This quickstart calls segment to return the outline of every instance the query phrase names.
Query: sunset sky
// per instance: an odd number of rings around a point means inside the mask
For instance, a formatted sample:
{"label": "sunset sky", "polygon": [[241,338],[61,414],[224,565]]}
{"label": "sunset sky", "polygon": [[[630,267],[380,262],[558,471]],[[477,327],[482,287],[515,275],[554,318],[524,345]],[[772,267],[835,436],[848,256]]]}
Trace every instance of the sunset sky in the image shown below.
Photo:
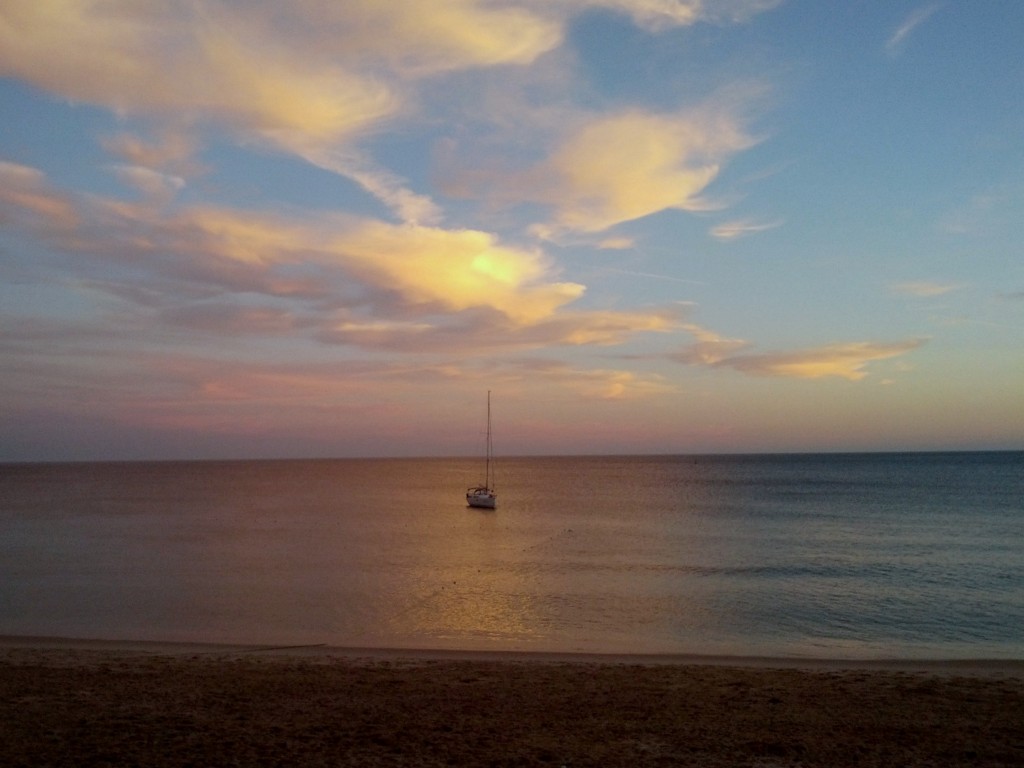
{"label": "sunset sky", "polygon": [[1024,449],[1024,4],[1013,0],[827,2],[809,0],[0,0],[0,460],[473,455],[481,446],[486,392],[491,389],[498,454]]}

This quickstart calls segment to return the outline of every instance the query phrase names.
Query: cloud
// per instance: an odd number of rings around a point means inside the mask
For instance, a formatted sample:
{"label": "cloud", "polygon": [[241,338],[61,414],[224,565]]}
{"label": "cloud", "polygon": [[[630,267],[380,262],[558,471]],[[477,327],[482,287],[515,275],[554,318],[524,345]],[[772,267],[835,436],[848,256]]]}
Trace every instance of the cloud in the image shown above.
{"label": "cloud", "polygon": [[639,332],[662,333],[672,331],[678,327],[680,312],[675,306],[659,310],[628,312],[620,311],[566,312],[537,323],[523,331],[523,336],[537,345],[563,344],[574,345],[598,345],[607,346],[620,344]]}
{"label": "cloud", "polygon": [[[127,420],[137,424],[173,429],[261,431],[277,421],[279,426],[297,421],[315,428],[334,423],[350,407],[362,412],[371,411],[388,397],[380,383],[427,383],[447,374],[436,364],[364,360],[298,361],[256,361],[239,358],[226,365],[222,356],[167,349],[126,349],[122,346],[83,346],[80,341],[76,354],[64,354],[58,367],[51,357],[33,361],[25,353],[8,356],[18,365],[4,381],[5,395],[17,394],[23,408],[50,408],[67,412],[84,411],[116,423]],[[359,406],[351,406],[349,399],[358,395]],[[56,387],[60,387],[60,397],[54,397]]]}
{"label": "cloud", "polygon": [[[410,2],[384,4],[371,2],[338,5],[338,23],[329,28],[328,35],[341,35],[344,46],[349,55],[367,54],[387,60],[394,69],[410,74],[431,74],[436,72],[503,64],[528,64],[560,44],[563,36],[562,24],[551,16],[509,3],[503,6],[468,0],[414,0]],[[335,4],[321,3],[320,8],[327,8]]]}
{"label": "cloud", "polygon": [[[216,332],[225,321],[232,329],[231,360],[227,362],[216,335],[212,345],[195,348],[168,344],[167,327],[158,330],[159,343],[137,344],[146,329],[132,323],[129,344],[125,333],[113,334],[99,324],[66,318],[27,319],[5,314],[0,318],[0,347],[5,359],[4,395],[18,400],[20,413],[37,408],[60,412],[63,424],[73,420],[72,413],[87,413],[111,424],[128,423],[178,431],[259,433],[304,425],[316,430],[366,422],[370,427],[377,407],[393,415],[395,398],[402,399],[401,391],[415,392],[416,402],[431,400],[430,391],[452,397],[451,381],[465,380],[477,394],[481,378],[510,390],[556,385],[576,398],[614,400],[645,397],[674,389],[658,375],[606,367],[590,368],[554,360],[475,355],[469,361],[455,349],[444,348],[439,355],[399,356],[325,354],[323,348],[305,350],[292,338],[271,357],[249,358],[254,322],[285,334],[295,320],[282,313],[251,312],[221,317],[213,307],[202,316],[188,319],[190,336],[197,339]],[[367,332],[389,330],[384,322]]]}
{"label": "cloud", "polygon": [[961,286],[954,284],[940,283],[929,281],[914,281],[894,284],[890,287],[892,292],[897,294],[924,298],[937,296],[946,294],[956,290]]}
{"label": "cloud", "polygon": [[75,204],[66,196],[58,194],[49,188],[45,174],[37,169],[0,160],[0,222],[60,231],[68,230],[80,223]]}
{"label": "cloud", "polygon": [[189,132],[168,127],[163,127],[154,138],[149,139],[125,132],[100,139],[102,146],[109,152],[120,159],[123,164],[163,172],[187,180],[200,175],[207,170],[195,160],[195,154],[198,150],[197,142]]}
{"label": "cloud", "polygon": [[[5,162],[0,167],[0,212],[21,223],[64,250],[125,259],[181,278],[194,273],[201,282],[228,290],[254,290],[257,279],[265,292],[288,293],[287,285],[296,281],[272,279],[274,275],[294,275],[291,265],[313,266],[359,278],[364,284],[400,296],[407,305],[430,304],[451,312],[474,307],[490,307],[521,323],[545,317],[582,295],[583,285],[548,281],[551,268],[540,252],[500,244],[493,235],[478,231],[391,224],[357,217],[331,216],[289,218],[273,213],[207,206],[184,207],[172,212],[151,208],[146,202],[126,203],[96,196],[78,197],[63,195],[49,186],[42,172]],[[157,175],[144,169],[121,169],[132,180],[156,183]],[[38,214],[30,221],[23,216],[26,212]]]}
{"label": "cloud", "polygon": [[514,187],[520,198],[546,203],[554,209],[554,226],[564,230],[599,233],[617,224],[669,209],[706,210],[710,206],[700,195],[719,172],[722,164],[733,154],[754,144],[730,109],[723,107],[706,107],[665,115],[633,109],[590,119],[568,135],[542,165],[518,177]]}
{"label": "cloud", "polygon": [[370,194],[385,204],[403,223],[415,225],[439,224],[443,217],[441,210],[437,204],[427,196],[412,191],[401,177],[375,164],[366,157],[351,151],[338,151],[314,146],[303,146],[302,140],[296,140],[291,147],[305,159],[315,165],[347,177],[354,181]]}
{"label": "cloud", "polygon": [[[34,0],[30,3],[6,2],[0,33],[0,76],[12,76],[76,102],[95,104],[126,116],[159,118],[178,127],[216,123],[245,141],[257,140],[349,178],[383,202],[404,223],[434,225],[443,219],[435,201],[411,188],[410,183],[357,151],[358,143],[397,120],[409,118],[425,105],[416,103],[415,85],[453,73],[532,64],[562,44],[572,15],[597,7],[616,9],[650,31],[707,21],[742,21],[777,4],[774,0],[572,0],[561,5],[526,1],[497,4],[480,0],[405,0],[397,3],[306,1],[283,6],[270,0],[243,3],[141,2],[68,3],[63,0]],[[707,114],[657,118],[638,114],[597,119],[559,149],[541,175],[556,182],[563,202],[553,200],[561,227],[594,232],[668,207],[699,208],[698,194],[717,173],[719,161],[749,143],[729,116]],[[121,139],[114,142],[127,164],[188,178],[173,141],[164,136],[162,146]],[[602,167],[586,171],[595,152],[608,156]],[[615,175],[632,170],[618,185]]]}
{"label": "cloud", "polygon": [[677,277],[670,275],[623,269],[614,267],[603,266],[596,269],[602,272],[618,274],[651,279],[666,282],[705,285],[703,281]]}
{"label": "cloud", "polygon": [[[231,447],[244,455],[267,450],[273,455],[332,455],[340,450],[392,456],[398,439],[407,451],[410,438],[421,443],[425,453],[465,451],[465,425],[451,415],[459,411],[458,401],[476,402],[483,381],[495,383],[511,396],[507,403],[543,387],[547,398],[553,395],[551,385],[573,401],[637,399],[671,390],[656,376],[607,368],[592,370],[554,362],[508,359],[476,367],[443,360],[321,359],[299,363],[237,360],[226,366],[222,356],[121,349],[102,355],[98,366],[80,357],[63,360],[59,370],[35,368],[4,376],[5,396],[23,388],[18,409],[3,412],[6,427],[19,422],[44,450],[78,441],[109,459],[111,451],[126,458],[150,457],[146,449],[166,452],[170,444],[177,456],[194,458],[226,436],[237,436]],[[423,402],[448,403],[445,407],[423,410]],[[55,398],[54,380],[64,387]]]}
{"label": "cloud", "polygon": [[264,337],[279,335],[294,335],[303,323],[298,313],[282,307],[260,306],[243,306],[220,302],[194,302],[187,304],[176,304],[162,310],[159,314],[160,321],[166,324],[201,331],[233,336],[256,335]]}
{"label": "cloud", "polygon": [[719,360],[715,365],[729,367],[752,375],[810,379],[837,377],[855,381],[864,379],[869,374],[863,369],[871,362],[900,356],[920,347],[925,341],[918,339],[893,343],[865,342],[837,343],[809,349],[787,352],[737,355]]}
{"label": "cloud", "polygon": [[280,131],[296,130],[325,140],[351,137],[394,112],[398,106],[391,90],[380,82],[301,48],[301,31],[314,32],[313,18],[299,11],[286,27],[292,34],[279,34],[259,24],[260,8],[254,4],[237,13],[224,6],[120,2],[71,4],[57,0],[40,0],[30,3],[8,3],[6,23],[0,30],[0,70],[69,98],[104,106],[127,113],[201,117],[221,121],[233,127],[271,136]]}
{"label": "cloud", "polygon": [[869,374],[863,369],[872,362],[901,356],[923,345],[926,340],[914,339],[898,342],[855,342],[830,344],[802,350],[761,353],[743,352],[754,345],[744,340],[727,338],[695,324],[688,323],[680,327],[695,338],[695,342],[670,355],[670,359],[684,364],[731,368],[751,375],[808,379],[835,377],[856,381],[864,378]]}
{"label": "cloud", "polygon": [[885,47],[888,54],[893,57],[898,53],[901,46],[912,33],[942,7],[943,3],[932,3],[915,10],[905,19],[887,41]]}
{"label": "cloud", "polygon": [[335,344],[419,351],[442,348],[523,347],[549,344],[605,345],[622,343],[635,333],[664,332],[677,326],[678,314],[675,309],[638,312],[586,312],[567,309],[585,290],[582,284],[557,280],[554,267],[539,249],[512,246],[484,231],[395,224],[357,217],[326,214],[292,217],[260,211],[204,206],[156,208],[149,199],[126,203],[96,196],[61,195],[38,170],[0,163],[0,215],[70,256],[63,279],[145,309],[153,322],[231,335],[246,331],[271,336],[292,332]]}
{"label": "cloud", "polygon": [[742,219],[722,223],[712,228],[710,234],[717,239],[727,241],[744,237],[756,233],[770,230],[781,226],[783,222],[779,220],[768,222],[759,222],[748,219]]}
{"label": "cloud", "polygon": [[337,313],[335,322],[320,332],[319,339],[327,343],[351,345],[369,349],[421,353],[492,355],[517,350],[579,346],[611,346],[621,344],[640,333],[666,333],[678,328],[678,313],[674,308],[644,312],[594,312],[563,310],[552,316],[523,325],[514,324],[499,313],[484,309],[469,310],[453,315],[416,314],[418,320],[392,321],[369,318],[344,310]]}
{"label": "cloud", "polygon": [[0,29],[0,72],[14,75],[61,95],[127,112],[173,114],[183,110],[272,135],[278,130],[301,130],[306,136],[327,139],[345,138],[390,115],[400,106],[398,93],[386,83],[460,69],[528,63],[561,43],[564,22],[525,7],[501,6],[469,0],[408,0],[398,3],[340,3],[318,0],[289,4],[286,9],[271,0],[255,0],[241,4],[152,3],[115,0],[103,3],[68,3],[61,0],[35,0],[31,3],[5,2],[5,24]]}
{"label": "cloud", "polygon": [[654,31],[677,26],[689,26],[701,21],[717,22],[726,20],[736,22],[744,21],[757,14],[777,6],[782,0],[668,0],[583,0],[569,0],[571,4],[582,7],[595,7],[618,11],[629,15],[638,26]]}
{"label": "cloud", "polygon": [[740,350],[750,347],[750,343],[742,340],[725,338],[714,332],[694,324],[686,324],[682,329],[695,337],[697,341],[671,357],[679,362],[714,366],[729,358]]}
{"label": "cloud", "polygon": [[627,237],[610,237],[600,240],[596,245],[597,248],[603,250],[629,250],[635,246],[635,242],[633,238]]}
{"label": "cloud", "polygon": [[[487,375],[502,381],[504,389],[516,388],[522,390],[554,384],[570,393],[573,397],[588,400],[624,400],[645,398],[654,395],[670,394],[677,391],[677,387],[656,374],[609,368],[588,369],[544,357],[523,357],[494,362]],[[462,372],[463,376],[476,374]]]}
{"label": "cloud", "polygon": [[[14,76],[69,99],[99,105],[127,115],[160,117],[183,124],[214,121],[247,139],[256,138],[351,178],[392,207],[403,221],[429,223],[439,219],[433,204],[407,190],[403,181],[366,161],[353,162],[352,144],[408,109],[403,81],[461,69],[527,63],[561,43],[563,23],[523,7],[497,7],[472,0],[337,3],[312,1],[290,4],[286,9],[268,0],[240,4],[142,3],[120,0],[102,3],[67,3],[62,0],[34,0],[30,3],[7,2],[0,30],[0,75]],[[119,146],[139,167],[154,167],[139,157],[154,150],[122,139]]]}
{"label": "cloud", "polygon": [[[104,168],[129,189],[123,198],[61,189],[34,167],[0,162],[0,217],[6,237],[25,239],[27,260],[46,252],[26,273],[40,295],[66,297],[66,322],[32,327],[34,307],[3,319],[5,349],[18,350],[23,391],[53,397],[40,381],[59,387],[62,403],[103,403],[112,418],[130,406],[159,426],[217,428],[238,416],[220,409],[226,402],[251,405],[253,425],[269,403],[293,403],[348,391],[375,392],[379,379],[403,377],[416,384],[474,360],[491,360],[526,349],[621,345],[639,334],[666,334],[682,327],[679,307],[617,311],[581,307],[585,286],[563,276],[541,248],[474,227],[447,226],[439,203],[387,164],[407,147],[399,136],[395,155],[373,155],[370,140],[400,124],[419,128],[435,119],[438,102],[426,98],[458,84],[502,81],[518,74],[559,98],[516,116],[540,142],[523,142],[534,170],[514,177],[509,199],[531,203],[553,231],[593,233],[668,208],[702,211],[707,187],[732,155],[753,144],[736,107],[718,98],[691,109],[655,113],[639,109],[580,115],[566,57],[549,55],[562,45],[573,16],[593,8],[611,9],[651,32],[698,23],[740,21],[777,4],[772,0],[571,0],[555,4],[533,0],[453,0],[253,2],[0,0],[0,77],[16,79],[77,105],[94,105],[114,114],[125,131],[99,139],[112,161]],[[224,142],[287,153],[352,180],[385,206],[396,222],[323,212],[299,213],[200,203],[223,179],[199,185]],[[556,366],[536,372],[584,397],[615,399],[670,390],[657,376],[605,367]],[[443,356],[450,368],[354,363],[360,349],[373,354],[400,350],[430,361]],[[479,108],[479,88],[467,90],[479,123],[501,132],[507,114]],[[345,361],[332,366],[291,365],[302,354]],[[631,248],[628,237],[604,237],[601,248]],[[250,360],[270,351],[280,363],[264,366]],[[489,149],[506,137],[488,133]]]}
{"label": "cloud", "polygon": [[169,203],[180,190],[184,188],[186,183],[184,179],[180,177],[161,173],[145,167],[125,165],[113,165],[110,170],[124,183],[140,191],[144,196],[157,203]]}
{"label": "cloud", "polygon": [[532,379],[536,378],[557,384],[572,391],[578,397],[589,400],[621,400],[641,398],[673,392],[677,389],[659,376],[615,369],[582,369],[569,366],[563,363],[551,361],[539,361],[529,365],[527,375]]}
{"label": "cloud", "polygon": [[328,248],[344,263],[362,278],[400,293],[410,303],[435,305],[454,311],[483,306],[494,308],[515,322],[527,324],[549,316],[559,308],[581,296],[585,287],[579,284],[545,282],[549,267],[539,252],[500,245],[491,234],[472,230],[446,230],[432,227],[398,226],[366,220],[333,238]]}

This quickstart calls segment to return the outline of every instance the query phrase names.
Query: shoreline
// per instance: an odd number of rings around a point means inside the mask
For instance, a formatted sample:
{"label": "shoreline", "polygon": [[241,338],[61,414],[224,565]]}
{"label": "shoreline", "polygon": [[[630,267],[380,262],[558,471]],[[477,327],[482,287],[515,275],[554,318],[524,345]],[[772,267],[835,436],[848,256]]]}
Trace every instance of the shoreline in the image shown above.
{"label": "shoreline", "polygon": [[0,635],[0,658],[9,657],[11,651],[31,652],[38,658],[48,655],[55,657],[79,651],[99,656],[162,656],[184,658],[205,657],[227,659],[254,656],[325,662],[338,659],[350,662],[462,662],[575,664],[588,665],[680,666],[805,670],[822,672],[852,670],[890,672],[914,672],[940,675],[1013,677],[1024,678],[1024,659],[958,658],[855,658],[792,656],[766,656],[688,653],[616,653],[594,652],[364,647],[321,644],[286,645],[78,638],[39,636]]}

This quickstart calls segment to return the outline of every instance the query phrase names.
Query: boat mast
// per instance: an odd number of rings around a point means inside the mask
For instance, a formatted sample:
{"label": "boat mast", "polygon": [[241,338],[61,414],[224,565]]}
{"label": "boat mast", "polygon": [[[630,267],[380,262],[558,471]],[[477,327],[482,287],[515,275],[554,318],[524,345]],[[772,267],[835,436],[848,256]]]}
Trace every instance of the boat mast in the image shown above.
{"label": "boat mast", "polygon": [[492,447],[491,428],[490,391],[490,390],[487,391],[487,423],[486,446],[485,475],[485,485],[488,489],[492,489],[491,482],[491,475],[490,468]]}

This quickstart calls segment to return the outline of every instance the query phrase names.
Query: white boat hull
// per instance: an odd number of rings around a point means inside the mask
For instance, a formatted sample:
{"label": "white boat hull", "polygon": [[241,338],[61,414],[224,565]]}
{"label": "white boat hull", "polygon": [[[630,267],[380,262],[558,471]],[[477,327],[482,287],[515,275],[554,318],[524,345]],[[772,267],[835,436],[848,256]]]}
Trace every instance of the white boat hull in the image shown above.
{"label": "white boat hull", "polygon": [[496,509],[496,494],[488,489],[480,488],[467,490],[466,497],[468,506],[477,508]]}

